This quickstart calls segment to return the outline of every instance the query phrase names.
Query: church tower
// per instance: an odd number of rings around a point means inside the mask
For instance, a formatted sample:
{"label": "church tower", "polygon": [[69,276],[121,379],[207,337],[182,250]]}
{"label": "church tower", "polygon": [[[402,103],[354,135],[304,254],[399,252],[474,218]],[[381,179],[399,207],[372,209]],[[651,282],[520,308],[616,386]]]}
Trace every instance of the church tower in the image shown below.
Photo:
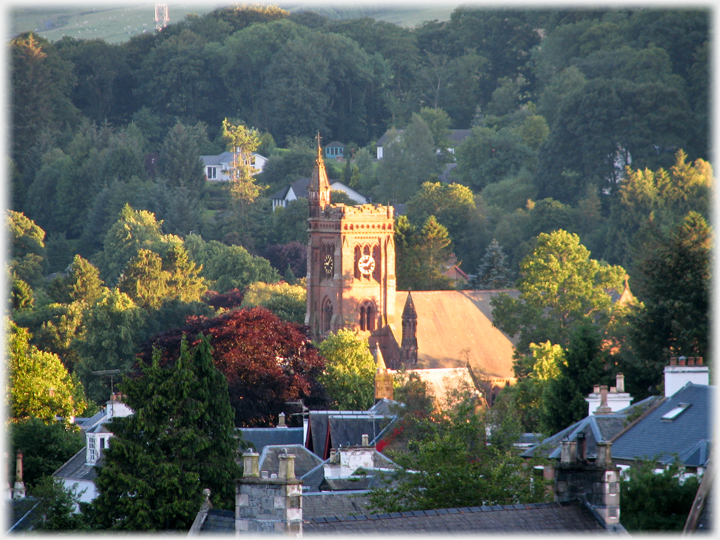
{"label": "church tower", "polygon": [[321,339],[343,327],[359,332],[360,337],[368,337],[374,332],[394,322],[396,281],[395,276],[394,223],[392,207],[368,204],[353,206],[330,204],[330,190],[318,136],[317,160],[308,187],[309,213],[309,236],[307,266],[307,306],[305,323],[310,326],[313,339]]}
{"label": "church tower", "polygon": [[415,366],[418,360],[417,329],[417,313],[412,298],[411,292],[409,290],[402,315],[402,334],[400,358],[400,364],[404,364],[406,367]]}

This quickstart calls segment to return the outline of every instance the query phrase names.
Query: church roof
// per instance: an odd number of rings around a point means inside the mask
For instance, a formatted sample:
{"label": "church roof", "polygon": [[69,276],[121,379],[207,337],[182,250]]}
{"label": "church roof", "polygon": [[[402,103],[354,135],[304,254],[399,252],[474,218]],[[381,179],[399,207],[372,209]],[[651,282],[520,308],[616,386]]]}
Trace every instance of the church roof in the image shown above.
{"label": "church roof", "polygon": [[[412,291],[413,305],[417,313],[418,364],[416,368],[444,368],[463,367],[469,362],[475,374],[493,378],[513,378],[512,362],[514,340],[492,325],[492,315],[491,298],[503,292],[515,298],[519,296],[518,290],[483,290],[479,291]],[[408,293],[404,291],[397,291],[395,321],[401,321]],[[401,336],[399,326],[394,332],[399,344]]]}

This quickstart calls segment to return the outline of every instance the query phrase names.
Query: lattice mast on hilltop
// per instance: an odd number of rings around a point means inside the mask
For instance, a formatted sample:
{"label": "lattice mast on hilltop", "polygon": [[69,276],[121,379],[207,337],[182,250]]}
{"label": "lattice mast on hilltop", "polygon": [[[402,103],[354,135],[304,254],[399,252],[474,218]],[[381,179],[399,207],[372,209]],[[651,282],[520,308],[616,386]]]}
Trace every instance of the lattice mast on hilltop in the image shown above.
{"label": "lattice mast on hilltop", "polygon": [[161,30],[166,27],[170,19],[169,14],[169,9],[167,4],[155,4],[155,14],[156,30],[160,31]]}

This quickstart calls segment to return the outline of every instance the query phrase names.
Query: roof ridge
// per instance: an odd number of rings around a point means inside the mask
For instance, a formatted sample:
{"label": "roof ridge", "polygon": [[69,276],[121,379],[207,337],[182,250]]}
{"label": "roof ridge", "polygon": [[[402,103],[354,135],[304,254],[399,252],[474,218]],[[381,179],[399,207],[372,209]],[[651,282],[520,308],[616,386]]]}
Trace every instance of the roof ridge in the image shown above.
{"label": "roof ridge", "polygon": [[319,523],[349,521],[388,519],[406,517],[436,516],[446,514],[476,513],[480,512],[501,511],[509,511],[525,509],[535,509],[551,507],[557,507],[573,505],[579,503],[573,502],[568,504],[564,504],[557,502],[544,502],[542,503],[523,503],[504,505],[461,507],[442,509],[416,510],[409,511],[340,516],[318,517],[309,518],[305,521]]}

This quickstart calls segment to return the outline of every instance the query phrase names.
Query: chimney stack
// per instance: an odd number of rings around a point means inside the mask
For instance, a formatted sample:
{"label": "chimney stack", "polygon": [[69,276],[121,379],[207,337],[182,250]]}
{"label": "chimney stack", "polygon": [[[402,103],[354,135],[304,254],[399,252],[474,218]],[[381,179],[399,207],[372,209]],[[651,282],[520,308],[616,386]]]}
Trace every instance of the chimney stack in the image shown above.
{"label": "chimney stack", "polygon": [[272,473],[268,479],[265,470],[261,477],[257,472],[257,464],[258,454],[248,450],[243,456],[247,466],[242,478],[236,482],[235,527],[236,535],[245,534],[260,534],[269,533],[302,536],[302,481],[295,476],[294,455],[285,452],[278,456],[279,462],[278,473]]}
{"label": "chimney stack", "polygon": [[369,439],[368,434],[362,434],[362,440],[361,445],[365,447],[369,446]]}
{"label": "chimney stack", "polygon": [[284,413],[282,411],[279,415],[277,428],[285,428],[289,427],[286,424],[285,418],[286,418]]}
{"label": "chimney stack", "polygon": [[616,392],[619,393],[623,393],[625,392],[624,385],[624,374],[622,373],[617,373],[616,376]]}
{"label": "chimney stack", "polygon": [[586,456],[587,444],[586,437],[584,432],[578,433],[576,438],[577,442],[577,462],[582,463],[586,462]]}
{"label": "chimney stack", "polygon": [[594,415],[600,415],[609,414],[614,411],[609,407],[608,402],[608,389],[607,385],[600,385],[600,400],[601,398],[600,406],[595,410]]}
{"label": "chimney stack", "polygon": [[21,451],[18,451],[16,455],[16,468],[15,481],[13,489],[13,499],[24,499],[26,496],[26,489],[23,480],[23,455]]}
{"label": "chimney stack", "polygon": [[693,357],[687,358],[682,356],[678,358],[674,357],[670,357],[670,364],[664,367],[664,377],[665,397],[670,397],[687,384],[692,383],[698,385],[709,385],[709,367],[703,364],[703,357]]}

